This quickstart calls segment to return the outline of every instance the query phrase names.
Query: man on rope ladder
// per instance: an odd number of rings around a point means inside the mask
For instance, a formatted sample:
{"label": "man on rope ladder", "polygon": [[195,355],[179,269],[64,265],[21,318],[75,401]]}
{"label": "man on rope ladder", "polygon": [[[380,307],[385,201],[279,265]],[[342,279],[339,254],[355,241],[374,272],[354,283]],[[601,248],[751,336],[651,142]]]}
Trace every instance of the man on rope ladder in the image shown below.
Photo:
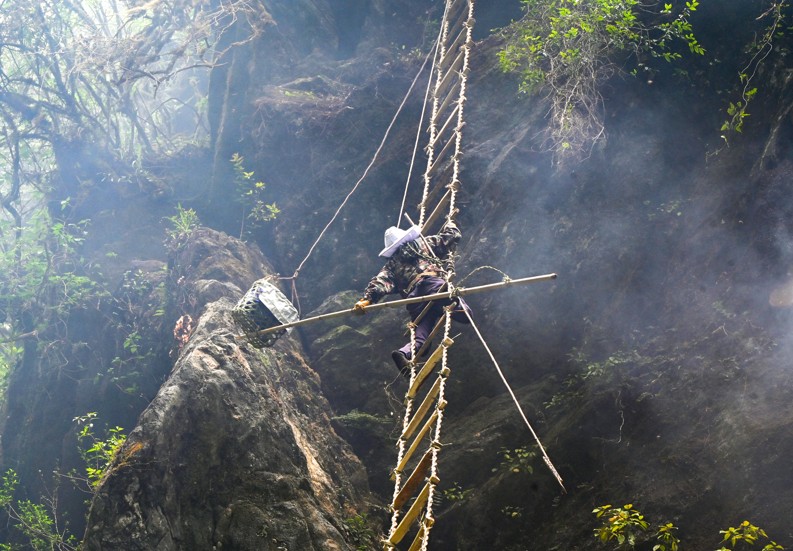
{"label": "man on rope ladder", "polygon": [[[367,306],[390,294],[398,293],[404,298],[422,297],[443,291],[449,274],[453,269],[453,254],[462,234],[451,218],[447,219],[438,235],[422,236],[419,227],[413,226],[406,230],[391,226],[385,231],[384,240],[385,247],[378,255],[389,259],[378,274],[371,279],[364,292],[364,296],[352,307],[355,313],[364,314]],[[404,376],[408,373],[409,366],[414,353],[420,349],[442,315],[445,307],[455,302],[452,318],[459,322],[468,323],[466,312],[471,310],[460,296],[453,299],[434,300],[432,306],[415,327],[415,350],[409,342],[391,354],[396,366]],[[413,322],[420,316],[428,301],[405,305]]]}

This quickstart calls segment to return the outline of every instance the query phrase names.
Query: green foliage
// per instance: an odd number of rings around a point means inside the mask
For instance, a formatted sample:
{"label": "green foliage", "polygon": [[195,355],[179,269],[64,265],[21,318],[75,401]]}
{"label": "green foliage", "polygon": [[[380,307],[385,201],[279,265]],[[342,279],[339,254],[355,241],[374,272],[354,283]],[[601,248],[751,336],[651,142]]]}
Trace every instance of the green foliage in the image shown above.
{"label": "green foliage", "polygon": [[529,94],[544,90],[551,104],[549,137],[549,147],[556,155],[556,159],[586,155],[603,134],[604,130],[600,85],[614,74],[633,71],[625,69],[627,55],[634,58],[636,67],[646,68],[642,60],[647,56],[673,61],[683,56],[672,48],[681,41],[691,53],[702,55],[704,50],[695,37],[690,21],[691,14],[698,8],[698,0],[689,0],[678,13],[673,13],[671,4],[665,4],[661,10],[654,4],[640,0],[523,0],[525,16],[507,30],[505,47],[499,54],[501,69],[520,74],[519,92]]}
{"label": "green foliage", "polygon": [[0,487],[0,507],[7,508],[14,500],[13,496],[19,481],[17,472],[10,468],[3,476],[2,483]]}
{"label": "green foliage", "polygon": [[[213,61],[223,54],[213,49],[220,35],[244,12],[250,17],[247,36],[238,37],[243,44],[271,20],[244,0],[233,0],[214,7],[189,2],[136,4],[121,0],[97,2],[58,2],[31,0],[6,0],[0,14],[0,116],[3,122],[0,132],[0,280],[0,373],[17,362],[20,349],[16,343],[20,333],[41,338],[62,328],[71,309],[107,295],[101,287],[99,274],[79,254],[87,229],[87,222],[72,220],[71,198],[62,199],[60,213],[51,186],[64,182],[79,189],[81,202],[98,186],[150,187],[157,177],[147,169],[143,159],[165,159],[187,144],[205,144],[209,134],[206,122],[205,95],[196,84],[209,73]],[[58,347],[42,342],[47,354],[58,354]]]}
{"label": "green foliage", "polygon": [[8,385],[9,377],[13,366],[19,357],[20,358],[23,352],[23,348],[12,341],[7,341],[0,343],[0,396],[5,396]]}
{"label": "green foliage", "polygon": [[729,119],[722,124],[721,131],[724,132],[732,131],[742,133],[743,129],[744,119],[749,116],[749,114],[746,109],[750,100],[757,93],[757,88],[753,88],[747,91],[744,97],[744,101],[739,101],[735,103],[730,102],[727,112]]}
{"label": "green foliage", "polygon": [[244,167],[244,158],[235,152],[230,159],[234,174],[234,181],[237,189],[238,199],[243,208],[240,235],[240,239],[245,234],[245,220],[250,221],[251,230],[265,222],[269,222],[275,219],[280,212],[275,203],[267,203],[263,200],[266,184],[255,179],[253,171],[246,171]]}
{"label": "green foliage", "polygon": [[[76,551],[80,547],[77,539],[58,526],[58,516],[54,513],[58,510],[57,497],[59,493],[57,487],[37,503],[28,499],[16,499],[15,494],[19,485],[19,477],[14,469],[9,469],[3,476],[0,485],[0,507],[5,511],[13,526],[25,538],[26,544],[18,549],[27,549],[34,551]],[[77,436],[80,446],[80,454],[86,462],[86,481],[89,491],[93,492],[106,474],[111,464],[118,459],[118,452],[127,440],[122,428],[116,427],[109,429],[104,440],[94,434],[94,424],[98,419],[97,412],[91,412],[74,419],[81,428]],[[13,544],[0,544],[0,551],[17,549]],[[140,449],[139,444],[127,452],[126,457]],[[80,477],[70,474],[72,481],[80,480]],[[56,472],[55,481],[64,476]]]}
{"label": "green foliage", "polygon": [[[250,18],[249,37],[240,36],[241,42],[256,36],[270,19],[245,2],[234,0],[212,7],[184,2],[169,4],[154,2],[143,4],[121,0],[85,3],[9,0],[3,3],[3,13],[14,15],[0,18],[0,40],[9,46],[0,51],[3,78],[0,84],[0,112],[8,130],[4,137],[10,140],[20,140],[41,150],[60,136],[64,142],[82,140],[95,147],[98,156],[110,153],[121,161],[118,165],[134,168],[134,174],[107,174],[108,180],[117,181],[132,177],[151,178],[142,168],[141,158],[166,155],[187,144],[205,143],[208,138],[206,120],[206,94],[195,84],[208,74],[213,60],[222,54],[214,49],[217,40],[234,20],[245,15]],[[39,162],[37,169],[47,168],[46,164]]]}
{"label": "green foliage", "polygon": [[136,331],[134,331],[125,338],[123,345],[123,348],[133,355],[137,355],[140,349],[140,345],[141,335]]}
{"label": "green foliage", "polygon": [[605,505],[595,508],[593,512],[597,518],[604,519],[603,524],[595,530],[595,535],[600,542],[605,543],[616,541],[617,545],[616,549],[633,549],[640,539],[640,535],[648,531],[649,525],[642,514],[629,503],[621,507],[613,507],[609,505]]}
{"label": "green foliage", "polygon": [[[73,310],[109,296],[102,283],[101,273],[82,258],[80,250],[88,231],[89,221],[85,220],[74,223],[53,219],[43,205],[43,196],[31,193],[30,200],[21,211],[13,209],[18,217],[4,217],[0,210],[0,273],[4,274],[0,282],[0,380],[4,380],[11,367],[17,363],[23,351],[22,339],[36,336],[57,339],[53,332],[63,324]],[[58,346],[48,346],[48,353],[57,354]]]}
{"label": "green foliage", "polygon": [[581,396],[583,384],[600,384],[611,382],[624,376],[627,368],[631,366],[641,365],[651,360],[644,357],[636,350],[618,351],[601,361],[594,361],[581,350],[576,350],[571,355],[571,361],[580,366],[580,370],[563,381],[564,390],[554,395],[544,406],[549,409],[555,407],[561,406]]}
{"label": "green foliage", "polygon": [[[9,220],[0,220],[0,270],[4,275],[0,298],[7,308],[6,313],[17,319],[22,311],[47,310],[59,316],[64,315],[72,307],[85,301],[90,297],[107,296],[107,294],[85,270],[85,262],[79,254],[79,249],[86,237],[89,221],[85,220],[75,223],[53,220],[43,208],[37,208],[27,213],[25,227],[15,227]],[[13,238],[1,238],[12,234]]]}
{"label": "green foliage", "polygon": [[140,393],[139,381],[141,373],[138,367],[141,363],[145,362],[153,357],[153,350],[144,350],[142,342],[143,336],[136,330],[134,330],[125,337],[122,346],[124,351],[123,355],[115,356],[111,362],[111,366],[107,370],[107,374],[112,382],[123,392],[130,395],[136,395]]}
{"label": "green foliage", "polygon": [[[738,527],[729,527],[725,530],[720,531],[723,537],[722,542],[722,546],[716,551],[734,551],[736,545],[751,546],[761,542],[760,540],[769,540],[762,548],[762,551],[776,551],[785,549],[782,546],[769,539],[765,531],[761,528],[752,524],[748,520],[744,520]],[[732,547],[729,548],[724,544],[728,544]]]}
{"label": "green foliage", "polygon": [[653,551],[678,551],[680,541],[676,535],[677,527],[670,523],[666,523],[659,526],[656,532],[656,540],[659,542],[653,547]]}
{"label": "green foliage", "polygon": [[[784,1],[771,1],[768,9],[755,20],[771,19],[769,23],[762,32],[756,33],[753,42],[746,48],[751,58],[738,75],[740,86],[739,99],[730,102],[726,110],[727,118],[723,123],[720,129],[722,133],[721,137],[727,144],[729,135],[733,133],[742,133],[745,119],[750,116],[747,110],[749,103],[757,96],[758,88],[754,84],[760,68],[768,56],[775,49],[775,43],[780,41],[789,30],[785,28],[787,16],[785,11],[790,5]],[[783,56],[789,53],[786,48],[777,46]]]}
{"label": "green foliage", "polygon": [[126,435],[123,433],[124,429],[118,426],[108,429],[104,438],[97,436],[94,432],[94,424],[98,419],[98,413],[90,412],[82,416],[76,417],[74,420],[81,428],[77,435],[80,453],[86,464],[86,472],[88,483],[93,490],[100,484],[117,455],[119,451],[126,441]]}
{"label": "green foliage", "polygon": [[344,520],[344,524],[347,529],[350,539],[355,546],[356,551],[368,551],[375,548],[378,541],[377,535],[371,526],[372,523],[365,512]]}
{"label": "green foliage", "polygon": [[[651,535],[650,526],[641,513],[630,504],[619,507],[608,505],[599,506],[592,511],[598,519],[602,519],[602,524],[594,530],[595,537],[602,543],[617,543],[614,549],[621,550],[634,549],[636,545],[653,537],[656,542],[653,547],[653,551],[679,551],[681,541],[676,535],[677,527],[670,523],[660,524]],[[722,536],[721,547],[715,551],[736,551],[736,545],[745,548],[767,540],[761,551],[780,551],[785,548],[768,538],[764,530],[745,520],[738,526],[719,531]]]}
{"label": "green foliage", "polygon": [[[110,381],[121,391],[132,396],[139,396],[146,369],[156,357],[158,346],[162,346],[161,342],[163,319],[166,301],[165,272],[144,272],[138,269],[125,271],[120,288],[114,297],[113,325],[115,340],[115,354],[105,372]],[[98,372],[93,382],[98,383],[103,375]]]}
{"label": "green foliage", "polygon": [[451,502],[462,501],[466,499],[468,495],[472,492],[472,489],[464,489],[460,486],[458,482],[455,482],[451,488],[444,489],[442,493],[443,498]]}
{"label": "green foliage", "polygon": [[[27,544],[24,548],[36,551],[73,551],[79,548],[75,537],[59,530],[53,514],[57,503],[50,499],[45,500],[46,505],[28,500],[17,500],[14,496],[19,482],[18,475],[13,469],[9,469],[3,476],[0,486],[0,505],[6,513],[16,529],[25,537]],[[10,551],[15,548],[10,544],[1,544],[0,549]]]}
{"label": "green foliage", "polygon": [[19,527],[28,538],[32,549],[46,551],[52,550],[60,539],[59,535],[54,529],[54,522],[46,508],[43,505],[34,503],[29,500],[22,500],[18,502],[18,509],[21,522]]}
{"label": "green foliage", "polygon": [[[500,467],[506,469],[508,472],[517,474],[521,473],[532,474],[533,470],[532,461],[537,456],[537,452],[526,447],[522,447],[511,450],[503,447],[499,452],[502,457],[502,461]],[[492,468],[492,472],[496,472],[498,468]]]}
{"label": "green foliage", "polygon": [[200,225],[199,217],[194,209],[186,209],[182,207],[181,203],[177,203],[176,214],[165,218],[169,225],[166,229],[166,234],[171,244],[177,246],[186,241]]}

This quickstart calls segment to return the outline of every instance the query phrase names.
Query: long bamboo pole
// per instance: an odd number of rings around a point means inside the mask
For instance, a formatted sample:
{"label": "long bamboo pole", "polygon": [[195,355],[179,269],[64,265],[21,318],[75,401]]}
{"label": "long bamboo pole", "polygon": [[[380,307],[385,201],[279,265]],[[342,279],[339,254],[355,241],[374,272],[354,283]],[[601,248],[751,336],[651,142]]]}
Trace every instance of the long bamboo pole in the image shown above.
{"label": "long bamboo pole", "polygon": [[[369,305],[365,308],[365,312],[377,311],[382,309],[422,302],[438,300],[449,298],[453,295],[463,296],[510,286],[553,280],[558,276],[554,273],[517,279],[510,279],[495,283],[467,288],[460,288],[452,292],[446,292],[414,297]],[[315,322],[331,319],[356,313],[353,308],[324,314],[260,330],[252,334],[260,336],[274,332]],[[239,335],[238,339],[246,338],[247,335]]]}

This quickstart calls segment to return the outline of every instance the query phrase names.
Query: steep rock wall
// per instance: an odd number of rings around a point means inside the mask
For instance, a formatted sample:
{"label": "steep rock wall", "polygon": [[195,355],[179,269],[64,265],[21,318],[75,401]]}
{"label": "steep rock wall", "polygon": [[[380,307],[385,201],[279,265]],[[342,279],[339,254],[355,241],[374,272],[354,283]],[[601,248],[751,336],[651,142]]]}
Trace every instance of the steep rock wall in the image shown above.
{"label": "steep rock wall", "polygon": [[[464,233],[457,270],[461,278],[479,266],[492,265],[514,277],[552,271],[560,275],[553,284],[470,298],[477,320],[565,478],[569,494],[562,496],[537,459],[532,477],[505,474],[498,450],[533,445],[473,334],[465,329],[450,353],[453,369],[446,423],[449,442],[442,455],[443,490],[458,484],[473,491],[467,500],[448,502],[433,536],[439,549],[499,548],[596,549],[591,510],[599,504],[636,502],[654,518],[679,522],[683,538],[696,548],[718,545],[718,531],[748,515],[782,539],[792,537],[785,520],[792,495],[769,489],[767,480],[783,481],[791,386],[784,374],[790,348],[790,309],[784,298],[791,247],[787,219],[790,166],[781,137],[791,130],[785,81],[769,75],[766,106],[758,106],[756,126],[723,149],[718,133],[721,105],[715,90],[680,83],[670,70],[651,79],[615,80],[607,87],[608,138],[582,164],[556,171],[540,145],[546,109],[541,101],[517,97],[515,80],[497,70],[497,38],[477,43],[468,98],[460,221]],[[398,73],[374,70],[346,97],[339,110],[314,119],[292,118],[302,110],[298,104],[276,115],[277,124],[294,122],[302,146],[287,153],[307,161],[284,203],[292,226],[274,228],[274,243],[287,270],[301,258],[299,244],[315,236],[363,169],[407,86],[421,60],[395,55],[391,63]],[[378,268],[382,229],[395,222],[416,127],[403,120],[367,181],[321,244],[297,284],[310,305],[343,288],[352,290],[332,300],[348,307]],[[381,387],[389,352],[399,340],[400,322],[391,320],[306,332],[310,352],[337,413],[359,408],[388,416]],[[389,451],[379,455],[374,447],[393,430],[370,425],[368,442],[358,433],[358,446],[376,472],[387,473]],[[257,159],[265,167],[278,162],[283,141],[277,132],[262,138]],[[713,49],[732,31],[715,27],[704,38]],[[354,349],[371,358],[371,371],[350,362]],[[484,271],[466,284],[500,278],[496,272]],[[408,119],[417,121],[418,99],[408,103]],[[353,394],[338,381],[355,382]]]}
{"label": "steep rock wall", "polygon": [[[366,506],[367,487],[362,465],[330,425],[327,404],[320,391],[318,378],[307,364],[299,342],[284,336],[273,348],[258,350],[239,339],[229,312],[242,292],[234,282],[253,279],[267,273],[260,256],[242,253],[246,246],[216,232],[201,230],[185,246],[173,263],[192,275],[183,285],[195,292],[196,326],[166,382],[139,419],[93,499],[85,539],[86,549],[280,549],[347,549],[344,521]],[[233,255],[212,255],[211,251],[230,251]]]}
{"label": "steep rock wall", "polygon": [[[471,299],[477,319],[566,482],[569,494],[563,496],[537,460],[532,475],[505,472],[498,449],[532,445],[483,353],[468,329],[451,351],[453,367],[441,470],[443,489],[470,488],[469,497],[441,505],[432,543],[439,549],[594,549],[592,507],[633,502],[654,519],[674,520],[693,549],[718,546],[718,530],[749,515],[782,542],[790,541],[788,474],[791,384],[783,368],[790,364],[788,277],[791,255],[788,203],[791,168],[786,137],[790,135],[789,93],[782,87],[768,91],[756,125],[718,157],[710,156],[718,139],[716,92],[677,86],[669,74],[657,75],[653,83],[612,81],[607,96],[609,139],[576,169],[555,171],[535,139],[543,127],[544,104],[515,97],[515,82],[496,69],[497,40],[488,39],[477,46],[469,96],[460,220],[464,233],[458,270],[462,277],[478,266],[493,265],[515,276],[555,270],[561,277],[552,285]],[[102,486],[87,537],[96,546],[129,518],[131,531],[150,544],[232,542],[272,544],[272,537],[318,546],[323,537],[339,546],[339,514],[303,492],[313,480],[306,472],[308,462],[287,419],[296,419],[301,407],[287,399],[284,409],[251,411],[263,434],[287,438],[282,467],[288,479],[280,499],[296,505],[297,518],[323,518],[316,533],[298,519],[259,537],[252,526],[277,526],[268,512],[279,508],[256,474],[232,472],[228,486],[216,484],[220,464],[244,465],[247,458],[234,442],[248,442],[242,424],[218,403],[228,390],[230,411],[240,411],[257,396],[278,396],[272,374],[293,369],[312,411],[336,412],[336,423],[366,460],[368,474],[383,503],[387,501],[394,407],[383,387],[395,384],[387,353],[401,341],[400,315],[361,319],[300,332],[331,407],[311,401],[319,387],[312,371],[266,354],[260,357],[230,339],[226,301],[211,307],[172,378],[144,416],[129,445],[132,466],[121,463]],[[312,36],[298,37],[310,47],[267,48],[279,40],[271,33],[237,61],[245,80],[223,79],[212,100],[226,103],[232,115],[216,133],[216,167],[233,151],[241,151],[282,207],[281,219],[256,235],[282,273],[289,275],[367,163],[421,60],[386,40],[378,41],[371,17],[362,24],[362,48],[349,58],[311,46]],[[378,267],[382,230],[395,221],[420,104],[415,98],[406,105],[410,122],[400,122],[368,181],[326,237],[296,283],[305,304],[333,309],[349,306]],[[194,317],[210,301],[237,296],[262,270],[234,270],[238,242],[227,237],[201,248],[201,260],[216,258],[213,276],[186,280],[182,295]],[[302,15],[333,12],[331,3],[278,11],[271,5],[282,35],[293,37]],[[210,418],[173,392],[194,383],[208,387]],[[168,464],[200,454],[202,447],[211,453],[172,472],[136,461],[136,453]],[[168,404],[181,404],[183,419],[204,419],[208,427],[174,426]],[[142,518],[187,518],[188,530],[143,523]],[[322,445],[331,453],[313,474],[332,480],[334,441]],[[366,426],[350,426],[354,409],[382,418]],[[250,505],[236,504],[228,488],[239,482]],[[232,196],[232,179],[217,178],[222,200]],[[324,14],[315,36],[333,37]],[[135,487],[140,481],[164,485],[165,493]],[[124,496],[149,504],[143,517]],[[259,449],[261,466],[269,469],[268,450]],[[384,14],[385,3],[372,3],[372,14]],[[173,438],[162,442],[159,431],[172,431]],[[277,417],[266,426],[263,411]],[[236,273],[232,286],[221,274]],[[325,422],[305,429],[329,430]],[[485,271],[476,281],[499,276]],[[408,2],[412,14],[423,6]],[[217,225],[235,226],[225,217]]]}

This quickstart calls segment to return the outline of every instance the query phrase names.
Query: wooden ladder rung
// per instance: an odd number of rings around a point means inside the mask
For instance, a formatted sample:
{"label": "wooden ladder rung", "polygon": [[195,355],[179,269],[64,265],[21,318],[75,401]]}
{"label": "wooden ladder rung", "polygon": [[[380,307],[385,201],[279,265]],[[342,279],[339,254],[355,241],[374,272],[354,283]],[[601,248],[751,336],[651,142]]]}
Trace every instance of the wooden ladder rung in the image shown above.
{"label": "wooden ladder rung", "polygon": [[417,489],[425,478],[432,464],[433,450],[431,446],[425,453],[394,499],[392,506],[392,511],[400,510],[411,496],[415,493]]}
{"label": "wooden ladder rung", "polygon": [[[458,80],[443,100],[438,107],[438,111],[435,112],[435,117],[432,121],[432,124],[437,124],[443,113],[452,101],[459,101],[460,97],[460,87],[463,82]],[[435,148],[435,141],[429,145]]]}
{"label": "wooden ladder rung", "polygon": [[451,198],[451,190],[447,188],[446,192],[441,198],[437,204],[435,208],[427,218],[423,227],[430,227],[439,219],[441,214],[445,211]]}
{"label": "wooden ladder rung", "polygon": [[463,18],[463,25],[460,25],[460,21],[457,21],[453,27],[451,27],[447,35],[447,39],[451,36],[455,36],[455,37],[451,44],[446,48],[445,53],[447,56],[457,52],[463,43],[468,43],[469,34],[469,29],[465,27],[464,23],[467,22],[467,18]]}
{"label": "wooden ladder rung", "polygon": [[[449,141],[455,139],[455,132],[453,131],[447,135],[447,131],[452,122],[456,120],[460,105],[458,101],[454,108],[451,112],[441,128],[437,133],[434,140],[430,146],[434,148],[443,138],[448,137]],[[439,110],[438,115],[443,113]],[[446,144],[444,144],[445,149]]]}
{"label": "wooden ladder rung", "polygon": [[410,438],[418,427],[422,420],[423,421],[435,399],[439,393],[441,385],[441,378],[437,378],[435,382],[414,414],[410,422],[401,435],[401,439],[406,440]]}
{"label": "wooden ladder rung", "polygon": [[454,60],[445,71],[438,84],[435,88],[433,93],[433,97],[439,97],[445,94],[446,89],[452,80],[452,77],[460,75],[459,71],[467,54],[466,47],[462,47],[457,54]]}
{"label": "wooden ladder rung", "polygon": [[439,167],[447,162],[454,157],[446,158],[446,153],[450,150],[451,146],[456,144],[456,140],[450,139],[444,146],[440,152],[435,159],[433,163],[426,173],[425,177],[431,176]]}
{"label": "wooden ladder rung", "polygon": [[447,20],[451,20],[460,15],[460,7],[464,7],[470,11],[470,0],[459,0],[452,2],[446,17]]}
{"label": "wooden ladder rung", "polygon": [[400,522],[387,542],[391,545],[396,545],[402,540],[421,511],[426,503],[428,498],[430,487],[438,483],[438,479],[431,479],[424,487],[410,508]]}
{"label": "wooden ladder rung", "polygon": [[432,414],[413,440],[402,459],[391,474],[391,480],[396,480],[396,473],[400,473],[404,470],[411,458],[418,448],[421,442],[438,419],[438,415],[446,408],[446,401],[444,400],[438,402],[438,406]]}
{"label": "wooden ladder rung", "polygon": [[445,401],[441,401],[438,406],[430,417],[425,423],[422,428],[417,434],[413,441],[394,471],[392,473],[391,480],[396,480],[396,473],[401,473],[404,469],[421,442],[437,420],[439,415],[439,411],[443,410],[447,405]]}
{"label": "wooden ladder rung", "polygon": [[406,395],[409,398],[414,398],[426,379],[431,373],[437,363],[442,357],[444,350],[450,347],[455,342],[450,337],[446,337],[441,343],[433,352],[416,375],[411,386]]}
{"label": "wooden ladder rung", "polygon": [[445,36],[447,44],[450,37],[455,36],[464,23],[470,18],[471,14],[470,7],[466,10],[462,10],[458,11],[458,8],[462,5],[467,5],[467,2],[461,2],[451,7],[451,8],[447,14],[446,20],[448,23]]}
{"label": "wooden ladder rung", "polygon": [[[436,200],[436,196],[443,190],[449,191],[449,186],[445,186],[439,182],[428,194],[427,199],[427,204],[432,204]],[[433,213],[441,208],[437,205],[445,198],[441,197],[436,205],[435,209]]]}
{"label": "wooden ladder rung", "polygon": [[[427,302],[420,313],[416,318],[412,320],[412,324],[417,325],[420,323],[423,318],[427,315],[429,311],[434,305],[432,302]],[[448,283],[445,282],[438,290],[438,292],[446,292]],[[423,353],[423,349],[425,349],[428,342],[432,339],[428,337],[428,338],[422,346],[419,351]],[[437,328],[437,323],[436,325],[431,333],[434,333]],[[409,328],[406,332],[406,336],[410,334]]]}
{"label": "wooden ladder rung", "polygon": [[423,522],[422,524],[417,532],[411,545],[407,551],[417,551],[420,549],[423,542],[425,531],[425,526]]}
{"label": "wooden ladder rung", "polygon": [[413,541],[413,542],[407,551],[418,551],[421,547],[426,534],[435,522],[435,518],[425,516]]}

